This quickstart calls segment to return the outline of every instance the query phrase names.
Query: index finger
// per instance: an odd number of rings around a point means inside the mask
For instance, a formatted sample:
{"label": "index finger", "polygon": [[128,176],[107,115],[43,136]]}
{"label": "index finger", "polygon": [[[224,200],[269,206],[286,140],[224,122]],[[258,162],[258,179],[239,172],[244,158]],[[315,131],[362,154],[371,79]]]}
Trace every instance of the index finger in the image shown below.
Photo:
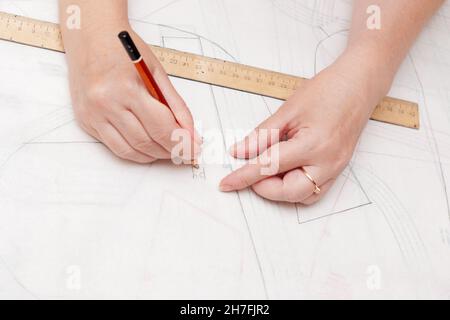
{"label": "index finger", "polygon": [[[182,128],[176,120],[172,112],[168,107],[146,94],[142,97],[140,104],[133,106],[133,112],[138,118],[149,135],[152,139],[170,153],[171,153],[174,148],[179,145],[179,141],[173,141],[172,139],[173,133],[177,130],[186,130],[190,136],[190,134],[187,130]],[[183,150],[183,155],[187,155],[185,160],[191,160],[195,157],[197,148],[195,143],[191,143],[191,150]]]}
{"label": "index finger", "polygon": [[[257,159],[256,163],[250,163],[235,171],[223,179],[220,185],[221,191],[225,192],[238,191],[251,186],[258,182],[281,173],[283,173],[306,164],[306,159],[305,155],[301,150],[297,141],[293,140],[289,140],[276,144],[266,151],[259,157]],[[270,162],[266,160],[270,158]]]}
{"label": "index finger", "polygon": [[159,86],[171,109],[177,122],[179,123],[181,127],[188,129],[191,134],[195,140],[196,143],[201,143],[200,138],[194,127],[194,122],[191,113],[186,105],[186,104],[173,85],[164,69],[159,61],[154,54],[145,54],[146,60],[150,61],[151,72]]}

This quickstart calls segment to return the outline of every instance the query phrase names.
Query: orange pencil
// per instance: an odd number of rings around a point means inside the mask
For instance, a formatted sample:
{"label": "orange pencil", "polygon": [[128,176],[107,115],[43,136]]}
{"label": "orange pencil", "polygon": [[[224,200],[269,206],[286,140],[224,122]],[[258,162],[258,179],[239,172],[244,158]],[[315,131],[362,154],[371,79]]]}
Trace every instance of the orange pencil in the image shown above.
{"label": "orange pencil", "polygon": [[[143,58],[136,46],[130,35],[128,31],[122,31],[118,36],[136,68],[138,72],[148,91],[153,98],[157,100],[163,104],[171,110],[169,105],[163,94],[150,71]],[[194,168],[198,168],[198,165],[194,160],[193,165]]]}
{"label": "orange pencil", "polygon": [[152,97],[160,102],[170,108],[164,96],[151,73],[142,56],[136,46],[130,35],[127,31],[124,31],[119,34],[119,37],[125,49],[129,55],[136,68],[146,87]]}

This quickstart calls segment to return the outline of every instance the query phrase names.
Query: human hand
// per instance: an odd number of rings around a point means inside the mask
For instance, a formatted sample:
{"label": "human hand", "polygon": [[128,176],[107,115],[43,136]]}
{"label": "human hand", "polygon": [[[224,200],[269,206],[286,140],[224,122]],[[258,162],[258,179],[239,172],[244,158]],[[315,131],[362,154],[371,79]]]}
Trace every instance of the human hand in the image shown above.
{"label": "human hand", "polygon": [[[255,129],[245,140],[232,147],[231,154],[237,158],[252,159],[258,157],[254,163],[249,163],[223,179],[220,186],[221,190],[227,192],[241,190],[250,187],[259,195],[270,200],[310,205],[321,199],[350,161],[359,137],[377,102],[375,97],[378,90],[371,87],[370,72],[362,69],[355,60],[343,58],[308,82],[272,116]],[[278,169],[271,177],[264,174],[262,169],[268,166],[267,159],[270,159],[271,167],[276,160]],[[313,178],[314,182],[309,179],[305,172]],[[316,191],[314,181],[320,189]]]}
{"label": "human hand", "polygon": [[[140,163],[151,163],[158,159],[171,159],[171,150],[179,143],[172,140],[172,134],[176,129],[186,130],[192,140],[190,150],[183,150],[183,163],[190,163],[195,159],[201,142],[195,131],[192,116],[185,103],[173,87],[167,75],[151,50],[137,34],[132,31],[129,24],[104,26],[101,30],[69,34],[73,31],[66,31],[65,41],[70,73],[70,86],[75,114],[80,126],[91,135],[106,145],[114,153],[121,158]],[[117,34],[123,30],[128,30],[135,41],[137,46],[171,108],[170,109],[151,97],[118,39]]]}

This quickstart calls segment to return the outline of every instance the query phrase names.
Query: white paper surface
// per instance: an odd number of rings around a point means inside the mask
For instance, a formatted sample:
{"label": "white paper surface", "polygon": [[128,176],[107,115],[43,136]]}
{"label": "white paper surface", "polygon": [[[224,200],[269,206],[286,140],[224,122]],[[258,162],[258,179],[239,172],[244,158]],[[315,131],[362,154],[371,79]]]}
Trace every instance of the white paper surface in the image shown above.
{"label": "white paper surface", "polygon": [[[270,203],[248,191],[225,195],[218,191],[218,182],[232,169],[221,165],[208,165],[199,170],[160,164],[141,166],[119,160],[79,129],[73,120],[64,55],[0,41],[0,298],[289,298],[450,298],[450,80],[450,6],[448,1],[424,32],[401,68],[390,95],[419,102],[423,128],[417,131],[374,122],[368,124],[353,161],[324,200],[311,208]],[[249,0],[245,1],[231,0],[129,1],[134,26],[147,42],[307,77],[333,62],[345,46],[352,2],[341,0]],[[281,106],[279,101],[177,79],[173,82],[192,110],[201,130],[250,130]],[[0,10],[57,22],[57,0],[0,1]]]}

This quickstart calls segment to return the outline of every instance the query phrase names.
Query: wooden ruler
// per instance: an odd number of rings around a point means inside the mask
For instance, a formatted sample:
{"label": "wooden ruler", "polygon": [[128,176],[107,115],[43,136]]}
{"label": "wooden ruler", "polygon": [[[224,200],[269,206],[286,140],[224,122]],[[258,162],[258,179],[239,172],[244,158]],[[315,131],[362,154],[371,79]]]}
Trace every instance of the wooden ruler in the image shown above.
{"label": "wooden ruler", "polygon": [[[155,46],[150,46],[169,75],[195,81],[265,96],[283,100],[288,99],[296,89],[301,88],[307,79],[226,61],[225,61]],[[59,25],[56,24],[0,12],[0,39],[64,53],[64,47]],[[418,105],[409,101],[386,97],[376,108],[371,119],[406,127],[418,129],[420,125]]]}

